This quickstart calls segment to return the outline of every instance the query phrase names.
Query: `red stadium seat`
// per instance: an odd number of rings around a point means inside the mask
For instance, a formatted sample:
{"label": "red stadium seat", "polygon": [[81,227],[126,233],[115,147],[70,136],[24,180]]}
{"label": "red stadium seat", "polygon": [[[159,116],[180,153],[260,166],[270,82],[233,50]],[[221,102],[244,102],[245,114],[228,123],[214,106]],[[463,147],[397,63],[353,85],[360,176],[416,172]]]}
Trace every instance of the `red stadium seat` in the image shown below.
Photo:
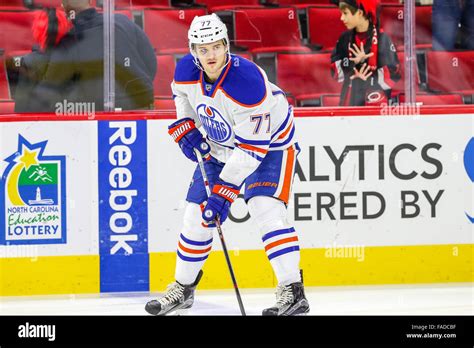
{"label": "red stadium seat", "polygon": [[[7,10],[26,10],[26,8],[24,0],[0,0],[0,8],[2,11]],[[62,3],[62,0],[30,0],[26,2],[28,6],[32,6],[36,8],[39,7],[47,7],[54,8],[61,7]]]}
{"label": "red stadium seat", "polygon": [[34,0],[32,1],[35,7],[38,6],[42,7],[57,8],[61,7],[62,3],[62,0]]}
{"label": "red stadium seat", "polygon": [[380,16],[381,27],[384,31],[391,39],[394,44],[398,47],[403,47],[404,43],[404,9],[403,5],[388,5],[381,7]]}
{"label": "red stadium seat", "polygon": [[340,98],[340,94],[336,95],[325,95],[321,96],[321,106],[326,107],[332,107],[339,106]]}
{"label": "red stadium seat", "polygon": [[[399,81],[395,83],[395,84],[392,88],[392,96],[395,96],[401,93],[404,93],[405,89],[405,53],[402,51],[398,51],[397,53],[400,64],[400,73],[401,77]],[[415,91],[418,92],[419,90],[420,79],[418,67],[416,63],[414,64],[416,80]]]}
{"label": "red stadium seat", "polygon": [[252,8],[259,8],[263,7],[258,0],[196,0],[195,3],[205,5],[210,12],[224,11],[225,10],[234,9],[238,7]]}
{"label": "red stadium seat", "polygon": [[4,49],[8,55],[10,51],[27,50],[31,50],[33,43],[32,26],[34,15],[34,11],[0,11],[0,48]]}
{"label": "red stadium seat", "polygon": [[28,54],[31,53],[31,50],[17,50],[15,51],[10,51],[6,56],[6,60],[12,59],[19,58]]}
{"label": "red stadium seat", "polygon": [[[252,55],[250,53],[246,52],[238,52],[234,54],[238,54],[236,55],[240,56],[248,60],[252,60]],[[235,52],[230,52],[233,53]]]}
{"label": "red stadium seat", "polygon": [[309,42],[313,45],[321,45],[323,50],[332,50],[335,46],[337,41],[342,33],[347,30],[347,29],[340,19],[341,13],[338,8],[326,6],[325,7],[319,6],[321,7],[309,7],[307,11],[308,15],[308,24]]}
{"label": "red stadium seat", "polygon": [[295,98],[291,96],[287,96],[288,103],[293,106],[296,106],[296,102]]}
{"label": "red stadium seat", "polygon": [[3,11],[6,8],[25,8],[23,0],[0,0],[0,7]]}
{"label": "red stadium seat", "polygon": [[171,98],[172,96],[171,86],[170,85],[173,80],[175,67],[176,66],[175,59],[173,55],[157,55],[157,73],[154,82],[154,93],[155,97],[164,98]]}
{"label": "red stadium seat", "polygon": [[299,8],[306,8],[310,6],[319,5],[331,5],[331,4],[330,0],[275,0],[270,2],[273,4],[277,4],[281,6],[290,5]]}
{"label": "red stadium seat", "polygon": [[302,45],[298,16],[295,8],[289,7],[285,8],[257,9],[239,9],[234,12],[234,33],[235,45],[245,47],[253,53],[260,52],[290,51],[303,52],[311,52],[309,48]]}
{"label": "red stadium seat", "polygon": [[[133,21],[133,16],[131,10],[123,9],[119,10],[115,10],[114,13],[116,14],[120,14],[124,15],[129,18],[129,19]],[[97,8],[97,12],[99,13],[103,13],[103,9],[101,8]]]}
{"label": "red stadium seat", "polygon": [[322,94],[335,94],[340,93],[342,85],[331,77],[330,53],[311,53],[309,54],[278,54],[276,59],[277,73],[277,85],[286,92],[296,97],[296,100],[319,99]]}
{"label": "red stadium seat", "polygon": [[[463,104],[463,98],[461,94],[441,94],[437,95],[429,94],[424,95],[416,95],[416,102],[420,102],[424,105],[454,105]],[[400,103],[405,103],[405,94],[400,94],[399,99]]]}
{"label": "red stadium seat", "polygon": [[[398,47],[403,47],[404,43],[404,5],[384,5],[381,9],[381,25],[383,29],[390,37],[394,44]],[[416,34],[415,43],[418,48],[430,48],[432,41],[432,31],[431,26],[432,10],[432,6],[416,6],[415,10],[416,22]]]}
{"label": "red stadium seat", "polygon": [[175,108],[175,104],[173,99],[155,99],[154,101],[154,105],[155,109],[162,110],[166,109],[169,110],[174,110]]}
{"label": "red stadium seat", "polygon": [[162,9],[170,8],[172,7],[170,1],[171,0],[116,0],[115,3],[115,8],[139,9],[150,8],[164,8]]}
{"label": "red stadium seat", "polygon": [[189,26],[195,16],[201,16],[206,14],[205,9],[157,10],[159,9],[145,9],[143,18],[144,30],[148,36],[153,46],[159,54],[174,53],[186,53],[189,51],[187,34]]}
{"label": "red stadium seat", "polygon": [[10,100],[11,101],[0,101],[0,114],[6,114],[13,113],[15,104],[14,101]]}
{"label": "red stadium seat", "polygon": [[116,14],[120,14],[124,15],[129,18],[129,19],[133,21],[133,16],[131,10],[115,10],[114,13]]}
{"label": "red stadium seat", "polygon": [[445,52],[443,51],[429,51],[427,54],[427,83],[430,90],[446,92],[459,92],[465,94],[474,94],[474,51]]}
{"label": "red stadium seat", "polygon": [[[324,95],[330,94],[339,95],[342,87],[343,86],[331,77],[330,53],[313,53],[309,54],[277,54],[277,84],[286,92],[296,97],[298,101],[317,99]],[[404,56],[403,52],[399,52],[400,65],[402,78],[393,86],[392,93],[392,97],[404,92],[404,68],[403,66]],[[417,77],[418,75],[418,70],[415,66]],[[328,97],[324,100],[328,103]],[[335,103],[333,99],[331,106]]]}
{"label": "red stadium seat", "polygon": [[8,82],[6,70],[5,57],[4,55],[0,55],[0,100],[10,99],[9,87]]}
{"label": "red stadium seat", "polygon": [[302,5],[306,4],[313,5],[327,5],[331,4],[331,1],[329,0],[276,0],[275,2],[281,5]]}
{"label": "red stadium seat", "polygon": [[432,6],[416,6],[416,31],[415,36],[416,34],[415,42],[417,48],[431,48],[432,44]]}

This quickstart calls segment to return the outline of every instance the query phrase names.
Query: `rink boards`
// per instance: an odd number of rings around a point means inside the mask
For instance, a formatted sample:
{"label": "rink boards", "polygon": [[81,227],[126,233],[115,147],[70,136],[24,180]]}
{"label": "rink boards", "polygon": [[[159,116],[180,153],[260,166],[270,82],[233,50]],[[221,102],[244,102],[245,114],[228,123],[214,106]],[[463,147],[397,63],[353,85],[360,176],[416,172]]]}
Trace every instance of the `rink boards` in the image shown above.
{"label": "rink boards", "polygon": [[[68,120],[0,123],[0,174],[0,295],[18,295],[163,290],[173,279],[177,243],[185,204],[184,199],[195,165],[184,158],[167,133],[168,119],[139,120],[135,117],[124,121]],[[448,115],[389,117],[299,117],[295,120],[300,147],[289,216],[299,233],[301,260],[306,285],[402,284],[407,283],[473,282],[474,163],[473,114]],[[250,219],[244,202],[239,198],[231,210],[231,220],[224,225],[224,233],[239,285],[243,287],[274,287],[275,281],[259,233]],[[203,289],[232,288],[218,238],[215,234],[212,252],[204,268]]]}

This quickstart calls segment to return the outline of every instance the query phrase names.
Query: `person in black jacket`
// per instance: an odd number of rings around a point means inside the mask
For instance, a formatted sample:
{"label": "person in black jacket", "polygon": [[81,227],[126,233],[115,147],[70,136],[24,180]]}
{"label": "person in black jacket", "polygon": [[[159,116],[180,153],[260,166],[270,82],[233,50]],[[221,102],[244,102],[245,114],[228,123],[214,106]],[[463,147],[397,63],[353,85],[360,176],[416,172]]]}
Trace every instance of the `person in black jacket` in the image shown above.
{"label": "person in black jacket", "polygon": [[[46,71],[42,80],[34,90],[34,95],[44,102],[42,111],[57,112],[59,106],[66,104],[70,105],[87,103],[93,105],[96,111],[104,110],[104,20],[102,15],[89,5],[89,0],[63,0],[63,6],[73,24],[73,28],[57,47],[52,50]],[[156,72],[156,56],[150,42],[144,32],[124,15],[115,14],[114,18],[115,24],[115,107],[123,110],[152,109],[154,100],[153,83]]]}
{"label": "person in black jacket", "polygon": [[20,64],[17,71],[18,77],[14,91],[15,107],[14,112],[35,112],[40,111],[43,107],[43,103],[42,98],[32,98],[32,91],[43,78],[48,66],[49,58],[53,48],[58,45],[71,28],[71,24],[68,20],[63,10],[58,8],[46,8],[40,11],[37,11],[34,18],[32,30],[35,43],[30,54],[21,57]]}
{"label": "person in black jacket", "polygon": [[379,5],[378,0],[344,0],[339,2],[339,8],[341,12],[341,19],[349,30],[344,32],[340,37],[331,55],[332,76],[343,83],[339,105],[348,106],[379,105],[384,102],[388,103],[391,96],[391,90],[394,83],[400,79],[400,64],[396,52],[396,48],[388,36],[380,30],[377,13]]}

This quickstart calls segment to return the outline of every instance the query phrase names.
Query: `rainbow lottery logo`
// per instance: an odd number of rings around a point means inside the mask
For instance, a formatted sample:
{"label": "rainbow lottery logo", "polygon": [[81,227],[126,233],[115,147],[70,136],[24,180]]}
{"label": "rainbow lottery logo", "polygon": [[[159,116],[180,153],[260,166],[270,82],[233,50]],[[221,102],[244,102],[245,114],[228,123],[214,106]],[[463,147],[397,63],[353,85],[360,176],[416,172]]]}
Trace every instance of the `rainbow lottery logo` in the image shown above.
{"label": "rainbow lottery logo", "polygon": [[8,164],[1,178],[0,187],[0,221],[4,232],[0,236],[0,244],[45,244],[66,243],[66,207],[65,186],[66,182],[65,163],[65,156],[45,156],[44,153],[47,145],[47,141],[32,144],[19,134],[18,139],[18,151],[4,159]]}

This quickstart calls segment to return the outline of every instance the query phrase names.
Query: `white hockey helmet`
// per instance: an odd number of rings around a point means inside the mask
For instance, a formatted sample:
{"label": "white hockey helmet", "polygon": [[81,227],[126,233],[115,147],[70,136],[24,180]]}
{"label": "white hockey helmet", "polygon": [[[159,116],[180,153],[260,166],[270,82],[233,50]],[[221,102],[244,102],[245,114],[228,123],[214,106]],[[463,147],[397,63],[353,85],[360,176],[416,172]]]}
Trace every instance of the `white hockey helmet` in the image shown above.
{"label": "white hockey helmet", "polygon": [[230,51],[228,34],[226,26],[217,15],[213,13],[212,15],[197,16],[193,19],[188,32],[189,49],[194,58],[194,63],[200,70],[204,70],[198,58],[193,45],[203,44],[207,44],[223,40],[226,47],[228,59],[224,66],[226,66],[230,61]]}
{"label": "white hockey helmet", "polygon": [[229,44],[229,40],[228,36],[227,27],[215,13],[211,14],[212,15],[197,16],[193,19],[188,32],[189,47],[191,52],[193,52],[193,45],[198,44],[207,44],[215,42],[224,39],[227,47]]}

